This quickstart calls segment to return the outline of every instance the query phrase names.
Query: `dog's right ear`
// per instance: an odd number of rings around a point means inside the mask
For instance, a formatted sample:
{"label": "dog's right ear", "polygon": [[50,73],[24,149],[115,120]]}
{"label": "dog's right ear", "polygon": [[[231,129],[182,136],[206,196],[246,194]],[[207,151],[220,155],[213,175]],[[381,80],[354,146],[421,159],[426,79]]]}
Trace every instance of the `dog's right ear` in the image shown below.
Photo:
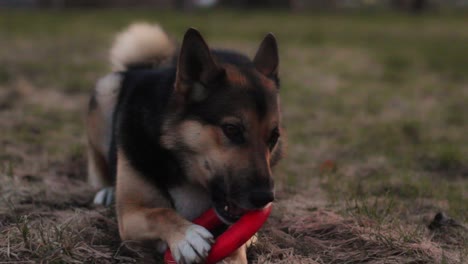
{"label": "dog's right ear", "polygon": [[193,28],[191,28],[185,33],[181,49],[179,54],[176,77],[175,88],[177,93],[186,99],[198,101],[202,100],[208,91],[206,91],[208,84],[220,78],[225,73],[223,68],[219,67],[214,60],[209,49],[209,48],[203,38],[197,30]]}
{"label": "dog's right ear", "polygon": [[265,36],[257,52],[253,61],[256,68],[259,72],[268,77],[274,80],[278,83],[278,72],[279,62],[278,47],[277,42],[275,37],[271,32]]}

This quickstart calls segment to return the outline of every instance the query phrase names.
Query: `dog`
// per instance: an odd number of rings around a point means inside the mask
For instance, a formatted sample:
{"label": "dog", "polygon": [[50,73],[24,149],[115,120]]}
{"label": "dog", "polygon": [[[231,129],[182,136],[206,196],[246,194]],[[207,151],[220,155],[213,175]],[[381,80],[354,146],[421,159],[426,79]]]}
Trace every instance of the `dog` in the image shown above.
{"label": "dog", "polygon": [[[271,169],[281,159],[284,139],[284,130],[281,122],[278,73],[279,61],[277,42],[271,33],[265,36],[253,60],[235,51],[210,49],[198,31],[192,28],[187,30],[179,48],[159,25],[137,23],[118,35],[111,51],[112,72],[98,80],[89,102],[87,118],[88,153],[88,181],[98,192],[95,198],[95,203],[107,205],[112,204],[115,185],[115,204],[121,240],[154,241],[158,250],[162,253],[169,247],[177,263],[199,263],[207,256],[214,238],[208,230],[190,222],[209,208],[213,208],[222,221],[228,225],[236,221],[247,211],[262,208],[274,200],[274,183]],[[234,263],[247,263],[245,244],[225,260]]]}

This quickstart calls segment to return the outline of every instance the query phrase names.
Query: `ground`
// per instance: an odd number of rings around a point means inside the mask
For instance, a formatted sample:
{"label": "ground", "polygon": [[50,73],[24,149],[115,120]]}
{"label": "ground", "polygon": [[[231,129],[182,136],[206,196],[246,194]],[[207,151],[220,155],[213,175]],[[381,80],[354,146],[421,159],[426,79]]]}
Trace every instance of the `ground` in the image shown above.
{"label": "ground", "polygon": [[220,11],[185,14],[136,10],[126,10],[26,11],[1,10],[0,15],[0,261],[13,262],[90,263],[138,263],[155,261],[152,248],[119,241],[114,210],[92,206],[93,192],[85,182],[86,170],[84,119],[88,96],[95,80],[109,70],[107,51],[114,34],[132,21],[158,21],[178,40],[190,25],[199,29],[213,46],[233,48],[253,55],[263,35],[273,31],[280,42],[283,116],[289,137],[288,154],[275,171],[278,198],[269,221],[259,234],[258,241],[249,251],[249,258],[255,263],[468,263],[468,103],[468,16],[462,12],[417,15],[383,13],[339,14],[291,14],[279,11],[257,12]]}

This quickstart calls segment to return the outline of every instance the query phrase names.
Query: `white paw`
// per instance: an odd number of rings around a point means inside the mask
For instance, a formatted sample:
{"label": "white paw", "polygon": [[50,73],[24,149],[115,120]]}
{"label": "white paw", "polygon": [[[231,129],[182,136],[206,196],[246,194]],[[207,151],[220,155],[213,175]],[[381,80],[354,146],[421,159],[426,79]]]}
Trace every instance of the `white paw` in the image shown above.
{"label": "white paw", "polygon": [[106,206],[110,206],[114,201],[114,194],[115,190],[114,187],[105,187],[96,193],[93,203]]}
{"label": "white paw", "polygon": [[188,227],[185,233],[185,237],[181,240],[177,241],[171,245],[171,252],[174,259],[177,263],[182,264],[199,263],[205,259],[211,249],[211,245],[214,241],[211,233],[203,227],[196,225],[192,225]]}

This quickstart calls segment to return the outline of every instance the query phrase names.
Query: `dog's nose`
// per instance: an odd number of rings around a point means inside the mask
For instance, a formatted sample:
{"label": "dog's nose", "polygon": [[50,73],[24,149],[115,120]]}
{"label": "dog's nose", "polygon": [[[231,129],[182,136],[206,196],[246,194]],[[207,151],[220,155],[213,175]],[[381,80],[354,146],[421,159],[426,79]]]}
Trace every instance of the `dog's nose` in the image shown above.
{"label": "dog's nose", "polygon": [[249,200],[250,200],[251,204],[257,208],[262,208],[274,200],[274,193],[271,191],[255,191],[251,192]]}

